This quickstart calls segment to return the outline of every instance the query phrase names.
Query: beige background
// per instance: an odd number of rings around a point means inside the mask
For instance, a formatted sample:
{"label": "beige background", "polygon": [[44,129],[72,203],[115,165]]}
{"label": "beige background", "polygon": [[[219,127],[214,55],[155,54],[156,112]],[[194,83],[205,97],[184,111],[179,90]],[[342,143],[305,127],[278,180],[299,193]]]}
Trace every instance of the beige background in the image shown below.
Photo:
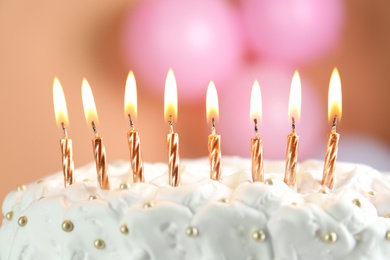
{"label": "beige background", "polygon": [[[1,123],[0,162],[0,202],[6,193],[21,183],[28,183],[56,171],[61,168],[59,141],[62,135],[55,123],[52,100],[52,82],[55,75],[60,78],[67,98],[70,121],[69,133],[74,143],[74,156],[76,168],[93,160],[91,145],[92,132],[85,122],[82,105],[80,87],[82,78],[87,77],[93,90],[100,120],[99,132],[105,139],[109,162],[119,159],[127,159],[128,153],[125,136],[129,125],[123,115],[123,95],[128,68],[123,64],[118,47],[119,26],[125,10],[132,2],[125,0],[112,1],[88,0],[73,1],[25,0],[1,0],[0,5],[0,116]],[[390,145],[389,119],[390,45],[390,2],[386,0],[348,0],[347,5],[347,18],[345,31],[340,44],[332,54],[309,66],[298,69],[316,85],[325,87],[329,81],[330,72],[336,63],[342,73],[344,102],[343,131],[373,136],[382,145]],[[153,98],[139,85],[139,117],[149,119],[137,121],[137,128],[142,134],[144,161],[166,161],[165,130],[166,126],[162,118],[163,99]],[[197,112],[191,120],[182,116],[176,130],[180,133],[182,157],[206,156],[207,150],[203,142],[194,142],[208,135],[204,127],[195,127],[194,122],[204,120],[204,102],[188,105],[179,101],[181,115]],[[320,88],[325,102],[327,97],[326,88]]]}

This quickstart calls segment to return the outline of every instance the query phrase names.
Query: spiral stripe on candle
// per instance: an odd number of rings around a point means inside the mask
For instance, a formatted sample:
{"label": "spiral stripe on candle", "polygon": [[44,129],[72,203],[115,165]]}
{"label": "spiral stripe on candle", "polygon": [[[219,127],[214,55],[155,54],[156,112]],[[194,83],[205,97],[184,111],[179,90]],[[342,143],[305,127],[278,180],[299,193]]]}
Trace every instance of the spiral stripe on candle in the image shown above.
{"label": "spiral stripe on candle", "polygon": [[220,180],[221,178],[221,173],[220,162],[221,158],[220,141],[220,135],[209,135],[208,142],[209,161],[210,163],[210,178],[213,180]]}
{"label": "spiral stripe on candle", "polygon": [[325,158],[323,173],[323,178],[321,183],[322,185],[326,185],[329,189],[332,189],[334,184],[334,179],[335,163],[337,159],[338,145],[338,143],[340,136],[339,134],[333,131],[329,134],[328,138],[327,147]]}
{"label": "spiral stripe on candle", "polygon": [[103,139],[100,137],[95,137],[92,141],[95,160],[97,173],[98,181],[100,185],[101,188],[105,190],[109,190],[110,186],[108,177],[107,172],[107,164],[105,148],[103,143]]}
{"label": "spiral stripe on candle", "polygon": [[297,164],[298,152],[299,136],[294,132],[288,136],[288,144],[286,154],[286,163],[284,181],[288,186],[294,186],[295,184],[296,178]]}
{"label": "spiral stripe on candle", "polygon": [[73,176],[74,168],[73,155],[72,144],[72,140],[68,139],[69,138],[65,138],[60,141],[62,156],[62,165],[64,177],[64,186],[67,187],[74,183],[74,174]]}
{"label": "spiral stripe on candle", "polygon": [[133,176],[133,181],[134,183],[139,182],[144,182],[143,167],[143,163],[141,154],[140,139],[138,132],[132,130],[127,132],[128,139],[128,143],[130,155],[130,163]]}
{"label": "spiral stripe on candle", "polygon": [[179,160],[180,162],[179,153],[179,137],[177,133],[169,133],[167,136],[168,154],[168,158],[169,180],[169,184],[174,187],[179,186],[180,182],[179,167]]}
{"label": "spiral stripe on candle", "polygon": [[257,137],[251,139],[251,148],[252,168],[252,181],[254,182],[258,181],[262,181],[264,180],[263,159],[263,148],[262,139]]}

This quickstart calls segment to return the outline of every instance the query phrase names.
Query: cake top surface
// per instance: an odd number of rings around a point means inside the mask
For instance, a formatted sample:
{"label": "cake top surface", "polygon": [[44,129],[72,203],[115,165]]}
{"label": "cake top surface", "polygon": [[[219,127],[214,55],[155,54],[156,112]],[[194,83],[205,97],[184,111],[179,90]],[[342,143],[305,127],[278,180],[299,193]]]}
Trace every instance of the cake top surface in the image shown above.
{"label": "cake top surface", "polygon": [[[51,251],[55,254],[70,255],[69,259],[88,259],[83,251],[88,252],[89,256],[108,257],[114,255],[133,254],[133,259],[314,259],[377,259],[389,253],[390,227],[390,182],[389,177],[366,165],[338,162],[336,166],[334,189],[329,190],[321,185],[323,162],[316,160],[309,160],[299,164],[294,188],[288,186],[283,182],[285,162],[279,161],[264,161],[265,182],[251,183],[251,159],[225,156],[222,160],[222,181],[210,180],[208,158],[182,160],[180,164],[181,185],[177,187],[168,186],[168,166],[164,163],[144,164],[145,183],[132,183],[128,162],[118,161],[109,166],[110,191],[100,189],[97,181],[95,164],[91,163],[74,171],[76,183],[68,187],[64,187],[62,171],[30,184],[21,186],[6,197],[2,209],[6,217],[11,211],[15,221],[4,221],[0,231],[0,249],[11,247],[10,252],[1,259],[11,256],[19,257],[20,252],[36,256],[42,246],[27,241],[28,234],[16,231],[24,220],[29,222],[23,230],[41,228],[48,241],[58,246],[41,252]],[[90,240],[95,242],[93,234],[105,241],[105,251],[96,253],[99,243],[82,244],[83,238],[73,241],[70,237],[66,248],[56,244],[59,236],[61,240],[68,239],[60,227],[65,221],[71,221],[75,226],[74,235],[91,236]],[[134,240],[124,240],[119,231],[123,225],[130,230]],[[9,242],[3,233],[20,238]],[[266,239],[260,246],[251,243]],[[225,240],[213,234],[224,234]],[[153,245],[168,243],[167,247]],[[127,246],[120,246],[125,241]],[[196,240],[190,239],[197,235]]]}

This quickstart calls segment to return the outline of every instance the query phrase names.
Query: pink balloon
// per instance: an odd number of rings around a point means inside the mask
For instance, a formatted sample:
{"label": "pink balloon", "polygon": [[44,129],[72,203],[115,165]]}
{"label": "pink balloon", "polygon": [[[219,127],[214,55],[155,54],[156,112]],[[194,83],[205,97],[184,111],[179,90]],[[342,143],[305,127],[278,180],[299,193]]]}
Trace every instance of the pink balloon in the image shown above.
{"label": "pink balloon", "polygon": [[[220,119],[216,126],[217,132],[221,134],[222,154],[229,155],[238,155],[248,157],[250,156],[250,140],[254,135],[254,125],[250,118],[250,100],[251,90],[254,80],[258,79],[261,89],[263,118],[259,126],[259,136],[263,138],[265,159],[285,159],[287,144],[287,135],[291,133],[291,120],[288,116],[288,101],[292,77],[295,70],[269,65],[253,65],[244,68],[236,79],[232,81],[230,86],[221,91],[219,95],[220,109]],[[323,143],[326,138],[327,123],[326,104],[320,98],[315,88],[313,88],[303,75],[300,75],[302,84],[302,105],[301,118],[296,124],[296,130],[300,138],[298,160],[314,157],[317,150],[323,147]]]}
{"label": "pink balloon", "polygon": [[213,80],[220,83],[228,81],[230,76],[239,66],[243,51],[242,37],[239,26],[239,20],[235,9],[231,7],[227,1],[217,0],[142,0],[130,10],[124,23],[123,36],[123,53],[129,67],[134,71],[138,81],[145,83],[150,87],[153,92],[159,95],[163,94],[165,78],[169,69],[173,69],[177,81],[179,98],[184,98],[188,100],[194,100],[198,98],[203,98],[209,81]]}
{"label": "pink balloon", "polygon": [[321,56],[333,48],[340,38],[344,19],[344,8],[343,1],[336,0],[247,0],[242,0],[243,22],[246,29],[248,40],[254,52],[258,54],[263,58],[290,64],[307,63]]}

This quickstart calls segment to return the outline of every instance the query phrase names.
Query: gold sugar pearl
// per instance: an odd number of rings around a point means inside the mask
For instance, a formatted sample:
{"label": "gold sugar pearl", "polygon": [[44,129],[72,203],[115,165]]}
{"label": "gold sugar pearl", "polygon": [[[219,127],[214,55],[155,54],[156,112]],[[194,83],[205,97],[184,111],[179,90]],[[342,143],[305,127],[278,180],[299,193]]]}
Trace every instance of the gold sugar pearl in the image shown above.
{"label": "gold sugar pearl", "polygon": [[5,216],[8,221],[11,221],[13,219],[14,213],[15,212],[11,211],[7,213],[6,216]]}
{"label": "gold sugar pearl", "polygon": [[322,194],[329,194],[329,191],[325,188],[321,188],[318,192]]}
{"label": "gold sugar pearl", "polygon": [[374,191],[370,191],[367,193],[371,196],[376,196],[377,194],[378,193]]}
{"label": "gold sugar pearl", "polygon": [[256,230],[258,231],[254,231],[252,234],[252,237],[255,241],[260,242],[264,241],[266,239],[266,235],[264,231],[262,230]]}
{"label": "gold sugar pearl", "polygon": [[67,232],[71,232],[74,228],[74,227],[73,223],[69,220],[65,220],[64,222],[63,220],[62,227],[63,231]]}
{"label": "gold sugar pearl", "polygon": [[18,222],[19,226],[23,227],[26,226],[26,225],[28,221],[27,217],[25,216],[21,216],[18,220]]}
{"label": "gold sugar pearl", "polygon": [[230,200],[226,198],[223,198],[219,200],[219,202],[224,203],[230,203]]}
{"label": "gold sugar pearl", "polygon": [[386,218],[390,218],[390,214],[387,214],[383,217]]}
{"label": "gold sugar pearl", "polygon": [[293,206],[297,206],[299,204],[296,202],[292,202],[291,205]]}
{"label": "gold sugar pearl", "polygon": [[387,231],[385,236],[387,241],[390,241],[390,231]]}
{"label": "gold sugar pearl", "polygon": [[352,203],[358,207],[361,208],[362,206],[362,204],[360,200],[356,198],[352,200]]}
{"label": "gold sugar pearl", "polygon": [[94,242],[94,244],[95,248],[100,249],[100,250],[105,248],[106,244],[105,243],[102,239],[96,239]]}
{"label": "gold sugar pearl", "polygon": [[131,184],[126,182],[120,184],[120,189],[122,190],[126,190],[130,188],[131,186]]}
{"label": "gold sugar pearl", "polygon": [[17,187],[17,191],[25,191],[26,190],[26,186],[24,185],[20,185],[18,186]]}
{"label": "gold sugar pearl", "polygon": [[91,181],[87,178],[82,180],[84,181],[82,182],[87,182]]}
{"label": "gold sugar pearl", "polygon": [[337,240],[337,234],[331,231],[326,233],[322,236],[322,240],[326,243],[331,244],[336,242]]}
{"label": "gold sugar pearl", "polygon": [[264,182],[266,185],[270,185],[270,186],[274,185],[274,183],[272,179],[271,178],[267,178]]}
{"label": "gold sugar pearl", "polygon": [[121,233],[125,235],[129,234],[129,230],[126,224],[122,224],[124,225],[121,225],[120,230]]}
{"label": "gold sugar pearl", "polygon": [[95,200],[101,198],[97,195],[95,194],[93,194],[89,196],[89,199],[90,201]]}
{"label": "gold sugar pearl", "polygon": [[186,230],[186,232],[185,230],[187,236],[192,237],[196,237],[198,234],[198,229],[195,227],[189,226]]}
{"label": "gold sugar pearl", "polygon": [[145,202],[143,206],[143,208],[148,209],[148,208],[152,208],[155,204],[152,202]]}

